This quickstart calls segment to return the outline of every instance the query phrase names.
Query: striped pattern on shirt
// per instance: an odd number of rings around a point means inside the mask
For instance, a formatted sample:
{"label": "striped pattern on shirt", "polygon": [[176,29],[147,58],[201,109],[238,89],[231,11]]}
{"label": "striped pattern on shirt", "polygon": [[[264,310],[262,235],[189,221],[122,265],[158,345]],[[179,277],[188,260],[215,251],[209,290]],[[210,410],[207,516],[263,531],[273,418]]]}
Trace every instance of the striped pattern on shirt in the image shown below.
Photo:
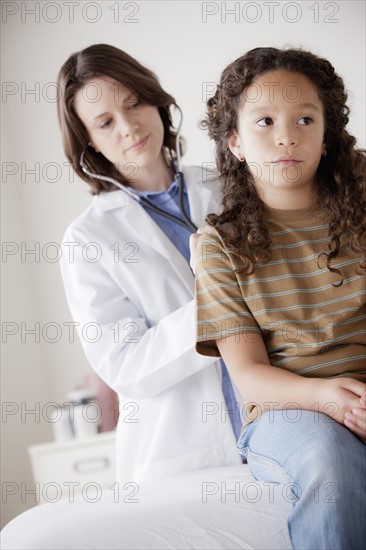
{"label": "striped pattern on shirt", "polygon": [[325,220],[314,216],[310,210],[284,211],[267,208],[266,212],[269,230],[273,242],[271,260],[257,265],[251,275],[234,271],[235,265],[218,232],[213,228],[198,241],[202,254],[197,263],[196,276],[197,320],[197,351],[204,355],[220,356],[215,341],[227,335],[231,335],[253,341],[261,335],[264,341],[271,364],[301,375],[311,377],[324,377],[349,376],[366,381],[366,277],[357,273],[357,265],[360,259],[343,241],[340,253],[330,264],[342,271],[344,279],[342,286],[332,286],[340,277],[327,269],[325,255],[319,258],[319,253],[328,251],[329,227]]}

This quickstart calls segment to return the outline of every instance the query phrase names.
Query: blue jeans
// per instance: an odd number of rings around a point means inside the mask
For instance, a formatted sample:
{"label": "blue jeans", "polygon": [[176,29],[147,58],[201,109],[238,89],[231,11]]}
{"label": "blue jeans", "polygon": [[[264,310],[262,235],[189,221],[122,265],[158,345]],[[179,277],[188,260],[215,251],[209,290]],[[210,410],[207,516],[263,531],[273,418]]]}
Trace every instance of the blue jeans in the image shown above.
{"label": "blue jeans", "polygon": [[361,550],[366,546],[366,447],[349,429],[335,421],[325,414],[302,410],[270,410],[244,428],[238,442],[239,452],[246,458],[252,474],[257,480],[284,484],[282,492],[284,498],[293,504],[288,520],[289,533],[295,550]]}

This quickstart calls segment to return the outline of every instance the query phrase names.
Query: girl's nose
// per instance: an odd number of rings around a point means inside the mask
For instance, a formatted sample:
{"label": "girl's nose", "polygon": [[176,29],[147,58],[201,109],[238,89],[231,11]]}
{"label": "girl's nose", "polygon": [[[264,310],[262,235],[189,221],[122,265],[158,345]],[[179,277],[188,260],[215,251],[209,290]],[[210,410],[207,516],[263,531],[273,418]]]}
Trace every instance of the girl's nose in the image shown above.
{"label": "girl's nose", "polygon": [[279,145],[288,147],[297,145],[297,138],[294,129],[286,127],[282,127],[284,128],[279,129],[277,136],[277,144]]}

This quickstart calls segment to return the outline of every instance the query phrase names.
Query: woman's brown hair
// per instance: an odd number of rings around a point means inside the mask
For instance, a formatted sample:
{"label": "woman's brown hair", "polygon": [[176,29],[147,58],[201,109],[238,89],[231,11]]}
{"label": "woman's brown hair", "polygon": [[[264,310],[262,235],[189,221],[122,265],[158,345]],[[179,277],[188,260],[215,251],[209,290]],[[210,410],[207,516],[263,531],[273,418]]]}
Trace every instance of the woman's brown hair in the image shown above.
{"label": "woman's brown hair", "polygon": [[164,128],[163,147],[172,161],[176,156],[176,134],[172,122],[170,107],[176,104],[174,98],[163,90],[156,75],[122,50],[107,44],[97,44],[71,55],[60,70],[57,79],[59,94],[57,106],[58,110],[58,116],[65,154],[77,174],[91,186],[93,195],[99,194],[103,190],[108,191],[115,190],[115,185],[88,176],[82,170],[79,163],[81,154],[85,151],[84,157],[89,169],[94,173],[110,176],[123,184],[128,183],[115,166],[102,155],[89,146],[89,138],[86,128],[76,113],[74,106],[74,100],[77,91],[85,86],[95,77],[107,76],[120,83],[136,95],[139,100],[143,102],[158,108]]}
{"label": "woman's brown hair", "polygon": [[228,249],[238,262],[239,269],[252,273],[258,261],[268,261],[271,253],[271,240],[265,218],[264,204],[257,194],[253,176],[246,162],[239,162],[229,149],[228,139],[237,129],[238,115],[243,99],[243,92],[257,77],[269,71],[282,70],[303,74],[310,80],[315,87],[324,109],[325,125],[325,144],[327,155],[322,157],[316,173],[315,208],[324,212],[330,220],[329,227],[329,251],[326,255],[328,269],[341,274],[339,270],[331,267],[330,261],[338,255],[342,236],[346,236],[353,251],[360,253],[361,259],[359,266],[364,273],[366,268],[366,151],[355,147],[356,139],[346,131],[350,109],[346,104],[347,96],[342,78],[337,74],[329,61],[301,49],[280,49],[267,47],[253,49],[226,67],[222,74],[214,96],[207,101],[207,116],[202,122],[203,127],[208,128],[209,136],[216,142],[216,163],[221,176],[223,196],[222,200],[223,210],[219,215],[210,214],[207,219],[209,225],[215,226],[222,236]]}

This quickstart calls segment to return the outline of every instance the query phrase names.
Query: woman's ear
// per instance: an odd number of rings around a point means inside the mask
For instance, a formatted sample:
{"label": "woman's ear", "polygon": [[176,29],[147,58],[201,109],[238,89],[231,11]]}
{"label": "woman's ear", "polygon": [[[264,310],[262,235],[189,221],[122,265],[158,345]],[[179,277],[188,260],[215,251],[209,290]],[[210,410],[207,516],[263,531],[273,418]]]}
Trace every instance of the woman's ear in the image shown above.
{"label": "woman's ear", "polygon": [[99,153],[100,151],[100,150],[96,148],[94,144],[90,141],[89,141],[88,145],[94,149],[95,151],[95,152]]}
{"label": "woman's ear", "polygon": [[233,155],[241,162],[244,160],[244,157],[240,140],[239,136],[234,132],[228,139],[228,146]]}

